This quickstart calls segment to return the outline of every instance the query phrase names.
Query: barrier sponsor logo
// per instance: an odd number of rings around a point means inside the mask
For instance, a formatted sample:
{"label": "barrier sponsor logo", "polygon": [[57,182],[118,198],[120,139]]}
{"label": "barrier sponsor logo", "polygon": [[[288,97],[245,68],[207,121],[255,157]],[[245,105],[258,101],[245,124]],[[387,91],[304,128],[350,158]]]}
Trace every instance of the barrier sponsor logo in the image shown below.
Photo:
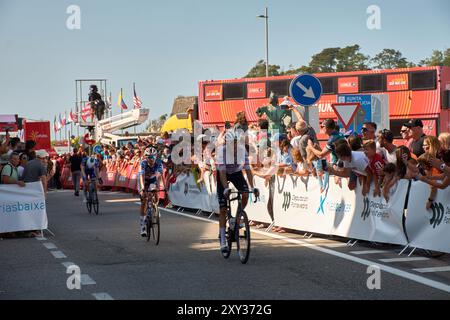
{"label": "barrier sponsor logo", "polygon": [[442,203],[433,203],[431,206],[431,207],[433,214],[430,220],[430,225],[432,225],[433,229],[440,225],[444,217],[444,213],[445,211],[444,207]]}
{"label": "barrier sponsor logo", "polygon": [[291,192],[285,192],[283,193],[284,199],[283,203],[282,205],[282,209],[283,207],[284,211],[287,211],[289,209],[291,202]]}
{"label": "barrier sponsor logo", "polygon": [[363,212],[362,210],[361,216],[364,221],[370,216],[370,203],[369,198],[365,197],[364,197],[363,201],[364,205]]}
{"label": "barrier sponsor logo", "polygon": [[19,213],[21,212],[45,210],[45,203],[43,202],[28,202],[30,203],[16,202],[18,203],[5,204],[5,203],[0,206],[1,213]]}

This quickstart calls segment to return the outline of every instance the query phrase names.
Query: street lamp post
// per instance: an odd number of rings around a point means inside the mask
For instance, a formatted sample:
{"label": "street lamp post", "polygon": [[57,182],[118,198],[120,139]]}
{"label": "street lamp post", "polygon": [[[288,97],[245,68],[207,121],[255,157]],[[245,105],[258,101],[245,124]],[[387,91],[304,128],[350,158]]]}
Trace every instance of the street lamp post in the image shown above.
{"label": "street lamp post", "polygon": [[268,54],[269,52],[268,43],[269,45],[268,40],[268,7],[266,7],[265,10],[265,15],[259,15],[258,18],[264,18],[265,20],[265,29],[266,47],[266,77],[270,76],[269,75],[269,65]]}

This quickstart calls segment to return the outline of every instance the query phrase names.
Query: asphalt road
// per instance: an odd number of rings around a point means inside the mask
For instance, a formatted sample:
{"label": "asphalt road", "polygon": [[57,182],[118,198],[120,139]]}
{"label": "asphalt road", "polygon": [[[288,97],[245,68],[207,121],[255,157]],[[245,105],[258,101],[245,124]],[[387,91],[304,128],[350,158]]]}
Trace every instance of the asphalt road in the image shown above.
{"label": "asphalt road", "polygon": [[[450,266],[450,255],[432,259],[418,252],[411,256],[414,260],[402,261],[383,260],[388,259],[407,258],[406,254],[399,257],[400,246],[378,246],[362,242],[352,247],[347,246],[345,240],[316,236],[308,240],[299,234],[268,234],[260,229],[252,229],[252,251],[248,264],[242,266],[235,251],[228,260],[223,259],[218,248],[218,226],[214,219],[208,220],[206,215],[182,214],[166,211],[162,212],[161,227],[161,240],[159,247],[147,242],[138,235],[138,198],[128,194],[105,192],[100,193],[100,215],[88,214],[79,197],[75,198],[70,190],[49,193],[47,204],[49,228],[55,235],[45,234],[45,239],[32,238],[4,239],[0,241],[0,299],[88,299],[148,299],[152,300],[167,299],[195,300],[212,299],[337,299],[342,300],[365,299],[450,299],[450,271],[422,272],[413,269],[444,267]],[[68,290],[66,267],[72,263],[80,267],[82,278],[81,289]],[[368,265],[381,265],[380,289],[368,289]]]}

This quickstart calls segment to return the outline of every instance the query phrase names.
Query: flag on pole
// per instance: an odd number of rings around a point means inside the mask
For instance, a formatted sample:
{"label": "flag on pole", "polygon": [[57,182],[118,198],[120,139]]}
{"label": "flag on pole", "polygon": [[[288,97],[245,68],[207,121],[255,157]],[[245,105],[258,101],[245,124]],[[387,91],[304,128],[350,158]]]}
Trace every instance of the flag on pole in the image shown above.
{"label": "flag on pole", "polygon": [[112,106],[112,94],[110,91],[110,94],[108,98],[107,99],[107,109],[110,110],[111,110]]}
{"label": "flag on pole", "polygon": [[54,120],[54,124],[53,128],[55,133],[56,134],[58,130],[57,119],[56,120],[56,116],[55,114]]}
{"label": "flag on pole", "polygon": [[76,123],[77,121],[76,113],[72,112],[72,110],[70,110],[69,116],[70,122]]}
{"label": "flag on pole", "polygon": [[62,117],[60,113],[59,115],[59,126],[61,130],[64,126],[65,122]]}
{"label": "flag on pole", "polygon": [[139,98],[136,93],[135,86],[134,82],[133,85],[133,89],[134,93],[133,100],[134,108],[136,109],[140,109],[142,104],[142,102]]}
{"label": "flag on pole", "polygon": [[119,97],[118,104],[121,108],[123,110],[129,109],[128,108],[123,99],[123,97],[122,88],[119,94]]}

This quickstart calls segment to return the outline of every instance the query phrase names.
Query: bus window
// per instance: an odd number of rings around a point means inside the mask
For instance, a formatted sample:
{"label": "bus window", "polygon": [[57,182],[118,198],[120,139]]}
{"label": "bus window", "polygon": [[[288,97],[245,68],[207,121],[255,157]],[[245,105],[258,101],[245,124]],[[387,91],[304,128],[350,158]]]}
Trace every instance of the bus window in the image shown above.
{"label": "bus window", "polygon": [[224,100],[233,99],[244,99],[245,95],[244,94],[244,83],[224,83],[223,86],[223,90]]}
{"label": "bus window", "polygon": [[334,77],[325,77],[323,78],[319,78],[320,81],[322,85],[323,93],[324,94],[335,94],[337,93],[336,82],[336,78]]}
{"label": "bus window", "polygon": [[411,79],[410,82],[411,86],[410,90],[436,89],[436,73],[435,69],[430,71],[426,71],[412,72],[410,74]]}
{"label": "bus window", "polygon": [[383,75],[379,74],[380,75],[364,75],[360,77],[360,92],[375,92],[384,91],[383,80]]}
{"label": "bus window", "polygon": [[280,80],[278,81],[268,81],[268,94],[269,96],[271,92],[273,92],[280,97],[287,96],[289,96],[289,90],[290,80]]}

